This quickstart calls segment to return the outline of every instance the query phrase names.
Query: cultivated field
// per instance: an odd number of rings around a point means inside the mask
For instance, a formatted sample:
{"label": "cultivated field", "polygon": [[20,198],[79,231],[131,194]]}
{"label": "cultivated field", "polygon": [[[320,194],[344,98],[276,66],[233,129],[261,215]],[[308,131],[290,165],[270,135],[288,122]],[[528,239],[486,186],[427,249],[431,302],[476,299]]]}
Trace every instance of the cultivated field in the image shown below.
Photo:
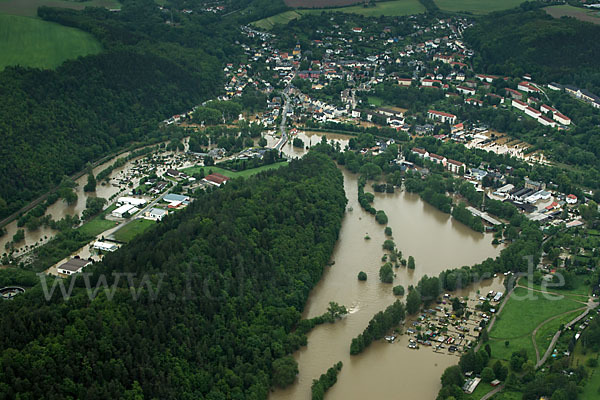
{"label": "cultivated field", "polygon": [[287,11],[267,18],[256,21],[251,24],[256,27],[265,30],[270,30],[274,25],[279,24],[287,24],[292,20],[300,18],[303,14],[307,12],[306,10],[295,10],[291,11]]}
{"label": "cultivated field", "polygon": [[97,7],[120,8],[120,5],[117,0],[91,0],[82,2],[63,0],[0,0],[0,14],[5,14],[25,16],[37,16],[37,9],[42,6],[68,8],[80,10],[92,6]]}
{"label": "cultivated field", "polygon": [[543,8],[546,12],[555,18],[559,18],[565,16],[572,17],[582,21],[589,22],[596,24],[600,24],[600,9],[592,10],[584,8],[575,7],[568,5],[559,5]]}
{"label": "cultivated field", "polygon": [[402,16],[422,13],[425,12],[425,7],[417,0],[396,0],[377,3],[375,7],[364,7],[360,5],[336,8],[302,9],[289,11],[251,23],[256,27],[267,30],[272,28],[276,24],[286,24],[290,21],[299,18],[303,15],[310,14],[316,14],[324,12],[339,12],[356,14],[369,17],[390,16]]}
{"label": "cultivated field", "polygon": [[0,14],[0,70],[10,65],[17,65],[42,68],[55,68],[66,60],[90,54],[95,54],[101,52],[101,45],[92,35],[74,28],[67,27],[54,23],[32,18]]}
{"label": "cultivated field", "polygon": [[333,7],[346,6],[364,2],[364,0],[284,0],[285,4],[290,7],[299,8],[322,8]]}
{"label": "cultivated field", "polygon": [[514,8],[521,4],[524,0],[434,0],[437,5],[441,10],[453,12],[468,12],[474,14],[486,14],[491,12]]}

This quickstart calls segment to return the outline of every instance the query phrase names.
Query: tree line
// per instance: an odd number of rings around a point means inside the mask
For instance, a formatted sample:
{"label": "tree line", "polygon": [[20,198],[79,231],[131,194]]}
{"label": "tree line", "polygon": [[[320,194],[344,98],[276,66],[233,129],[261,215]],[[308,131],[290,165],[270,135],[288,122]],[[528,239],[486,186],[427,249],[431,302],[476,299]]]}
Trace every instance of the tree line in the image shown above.
{"label": "tree line", "polygon": [[[14,301],[3,302],[0,317],[0,391],[5,398],[77,398],[98,399],[107,397],[180,399],[185,398],[223,399],[228,398],[263,399],[280,377],[284,383],[298,368],[285,357],[307,340],[303,334],[294,331],[311,288],[318,282],[335,244],[346,204],[341,173],[332,162],[322,155],[310,153],[301,160],[292,161],[287,168],[261,173],[252,178],[231,180],[225,187],[200,193],[187,209],[173,214],[88,270],[92,287],[104,277],[117,288],[112,299],[102,289],[92,301],[86,292],[83,276],[75,276],[64,281],[66,288],[73,279],[74,290],[67,302],[57,288],[49,301],[44,300],[43,290],[38,284]],[[142,287],[135,301],[125,279],[118,280],[113,273],[131,273],[136,287]],[[55,378],[60,364],[61,375]]]}

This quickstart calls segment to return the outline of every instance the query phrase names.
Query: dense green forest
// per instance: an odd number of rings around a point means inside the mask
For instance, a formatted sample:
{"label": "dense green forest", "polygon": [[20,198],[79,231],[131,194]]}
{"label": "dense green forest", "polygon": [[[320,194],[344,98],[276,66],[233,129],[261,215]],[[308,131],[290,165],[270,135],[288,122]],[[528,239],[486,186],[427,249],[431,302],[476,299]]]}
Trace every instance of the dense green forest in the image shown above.
{"label": "dense green forest", "polygon": [[[117,280],[117,273],[129,273],[131,281],[122,276],[111,300],[110,292],[100,291],[93,301],[87,295],[84,276],[79,275],[64,283],[66,288],[74,281],[75,289],[67,302],[57,288],[49,301],[44,300],[43,289],[38,285],[13,301],[0,303],[0,397],[10,399],[122,398],[193,399],[265,399],[275,377],[293,377],[297,366],[285,356],[306,342],[305,335],[292,329],[297,325],[310,290],[320,278],[337,238],[346,203],[342,175],[331,160],[320,154],[310,153],[301,160],[292,161],[287,168],[262,173],[252,178],[231,180],[225,187],[202,193],[185,211],[171,215],[121,249],[106,256],[103,262],[92,267],[88,278],[92,288],[105,277],[109,284]],[[131,286],[144,288],[135,297],[130,291]]]}
{"label": "dense green forest", "polygon": [[[153,0],[122,0],[122,12],[115,13],[101,8],[87,8],[83,11],[43,7],[38,10],[38,15],[43,19],[78,28],[91,33],[102,43],[103,53],[68,61],[54,71],[9,67],[0,73],[0,133],[4,141],[0,149],[0,218],[7,216],[59,182],[64,176],[81,170],[86,164],[130,143],[161,135],[157,123],[172,115],[188,110],[193,106],[218,94],[223,86],[222,64],[239,60],[242,50],[238,43],[244,40],[238,25],[251,17],[260,0],[239,2],[238,6],[249,8],[232,19],[210,13],[167,12],[160,10]],[[284,2],[272,2],[272,6],[264,6],[262,13],[274,12]],[[175,2],[168,7],[175,10],[185,2]]]}
{"label": "dense green forest", "polygon": [[526,73],[531,74],[534,80],[542,83],[554,81],[566,84],[575,84],[595,92],[600,92],[600,72],[598,68],[600,61],[600,43],[597,39],[600,34],[600,26],[570,18],[555,19],[542,10],[523,11],[529,7],[526,3],[519,8],[500,13],[495,13],[483,18],[473,27],[465,31],[464,36],[467,41],[476,51],[474,62],[474,70],[520,77]]}

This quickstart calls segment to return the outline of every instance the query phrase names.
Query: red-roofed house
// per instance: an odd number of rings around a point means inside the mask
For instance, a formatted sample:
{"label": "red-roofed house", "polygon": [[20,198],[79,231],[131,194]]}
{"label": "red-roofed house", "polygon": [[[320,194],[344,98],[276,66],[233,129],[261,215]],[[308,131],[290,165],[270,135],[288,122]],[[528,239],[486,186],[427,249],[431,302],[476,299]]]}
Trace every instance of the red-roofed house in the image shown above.
{"label": "red-roofed house", "polygon": [[455,124],[456,122],[457,117],[456,116],[452,114],[439,111],[431,110],[429,110],[427,116],[431,119],[438,120],[444,123],[447,122],[451,124]]}
{"label": "red-roofed house", "polygon": [[526,111],[524,110],[528,107],[527,104],[521,101],[514,99],[512,101],[512,106],[522,111]]}
{"label": "red-roofed house", "polygon": [[428,157],[429,155],[429,153],[424,149],[414,147],[411,151],[412,153],[417,155],[422,158]]}
{"label": "red-roofed house", "polygon": [[568,117],[559,112],[555,112],[553,116],[553,119],[559,123],[563,125],[570,125],[571,123],[571,119]]}
{"label": "red-roofed house", "polygon": [[556,122],[550,119],[543,115],[540,115],[538,118],[538,122],[543,125],[546,126],[556,127]]}
{"label": "red-roofed house", "polygon": [[538,92],[541,91],[529,83],[524,81],[520,83],[519,83],[517,87],[517,89],[528,93]]}
{"label": "red-roofed house", "polygon": [[554,113],[558,111],[552,107],[549,106],[545,104],[544,104],[540,107],[540,111],[542,111],[544,113],[550,112]]}
{"label": "red-roofed house", "polygon": [[[447,161],[446,168],[453,173],[458,174],[465,171],[466,167],[464,163],[455,160],[449,159]],[[462,167],[462,172],[461,170]]]}
{"label": "red-roofed house", "polygon": [[459,85],[456,89],[457,89],[457,91],[463,94],[473,95],[476,93],[476,89],[469,87]]}
{"label": "red-roofed house", "polygon": [[469,98],[465,100],[465,102],[466,104],[473,105],[481,107],[483,106],[483,102],[474,98]]}
{"label": "red-roofed house", "polygon": [[411,86],[412,82],[412,79],[410,78],[398,78],[398,84],[401,86]]}
{"label": "red-roofed house", "polygon": [[429,157],[425,157],[427,158],[431,161],[437,164],[441,164],[444,166],[446,166],[447,159],[444,157],[433,153],[429,153]]}
{"label": "red-roofed house", "polygon": [[524,111],[526,115],[528,115],[534,118],[538,118],[538,117],[543,114],[538,110],[535,109],[528,106],[527,106]]}
{"label": "red-roofed house", "polygon": [[216,186],[220,186],[228,181],[230,178],[218,173],[213,173],[203,178],[203,181]]}
{"label": "red-roofed house", "polygon": [[505,88],[506,94],[512,98],[513,99],[522,100],[523,96],[522,93],[519,92],[513,89],[507,88]]}

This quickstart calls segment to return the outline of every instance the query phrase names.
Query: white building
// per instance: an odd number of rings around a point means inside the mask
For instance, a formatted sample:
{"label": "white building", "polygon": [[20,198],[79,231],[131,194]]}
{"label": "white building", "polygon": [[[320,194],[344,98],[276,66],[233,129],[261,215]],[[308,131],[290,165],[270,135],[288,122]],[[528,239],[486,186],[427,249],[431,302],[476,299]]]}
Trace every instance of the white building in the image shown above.
{"label": "white building", "polygon": [[556,126],[556,122],[548,118],[543,115],[541,115],[537,117],[539,123],[545,126],[549,126],[554,127]]}
{"label": "white building", "polygon": [[476,91],[474,88],[472,88],[464,86],[457,86],[457,91],[463,94],[475,95]]}
{"label": "white building", "polygon": [[554,113],[553,118],[554,120],[563,125],[570,125],[571,123],[571,119],[568,117],[559,112],[555,112],[557,113]]}
{"label": "white building", "polygon": [[83,268],[91,263],[91,261],[78,258],[74,258],[62,264],[57,268],[59,275],[67,275],[67,276],[81,272]]}
{"label": "white building", "polygon": [[538,110],[535,109],[531,107],[526,107],[524,111],[526,115],[537,119],[538,117],[542,115],[542,113]]}
{"label": "white building", "polygon": [[112,211],[111,215],[117,218],[123,218],[123,216],[127,213],[130,215],[132,215],[139,210],[134,206],[129,204],[125,204],[116,209]]}
{"label": "white building", "polygon": [[163,219],[168,213],[168,211],[163,209],[157,208],[152,208],[144,214],[147,220],[148,219],[156,221],[159,221]]}
{"label": "white building", "polygon": [[528,106],[526,105],[528,104],[521,101],[514,99],[513,99],[511,103],[512,103],[512,106],[522,111],[526,111],[525,110]]}
{"label": "white building", "polygon": [[464,163],[455,160],[449,159],[448,159],[446,164],[446,168],[450,171],[455,174],[459,174],[461,171],[461,167],[463,174],[466,170],[466,167]]}
{"label": "white building", "polygon": [[433,110],[429,110],[427,116],[431,119],[438,120],[444,123],[447,122],[451,124],[455,124],[456,122],[457,117],[455,115],[448,113]]}
{"label": "white building", "polygon": [[129,197],[119,197],[117,201],[119,203],[124,205],[126,204],[136,206],[142,206],[146,204],[147,202],[146,200],[137,198]]}
{"label": "white building", "polygon": [[118,246],[116,244],[107,242],[98,241],[94,243],[93,248],[97,250],[105,251],[109,251],[111,252],[117,250]]}

